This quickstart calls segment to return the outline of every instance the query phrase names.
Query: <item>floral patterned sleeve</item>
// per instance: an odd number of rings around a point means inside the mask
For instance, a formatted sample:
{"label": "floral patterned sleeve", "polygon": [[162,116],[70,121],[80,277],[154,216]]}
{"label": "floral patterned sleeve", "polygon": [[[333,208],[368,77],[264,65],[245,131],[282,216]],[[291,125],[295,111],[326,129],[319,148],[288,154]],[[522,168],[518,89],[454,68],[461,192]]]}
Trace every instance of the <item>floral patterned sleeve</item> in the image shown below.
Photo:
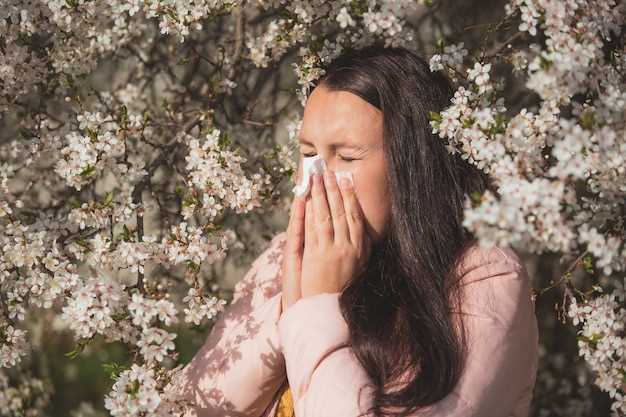
{"label": "floral patterned sleeve", "polygon": [[208,417],[230,415],[256,417],[263,416],[286,377],[284,360],[278,339],[277,322],[281,312],[280,274],[282,259],[282,254],[286,233],[282,231],[274,237],[269,246],[254,262],[244,277],[235,287],[233,299],[218,318],[204,344],[192,359],[176,376],[173,382],[174,389],[185,398],[195,402],[197,406],[184,417]]}

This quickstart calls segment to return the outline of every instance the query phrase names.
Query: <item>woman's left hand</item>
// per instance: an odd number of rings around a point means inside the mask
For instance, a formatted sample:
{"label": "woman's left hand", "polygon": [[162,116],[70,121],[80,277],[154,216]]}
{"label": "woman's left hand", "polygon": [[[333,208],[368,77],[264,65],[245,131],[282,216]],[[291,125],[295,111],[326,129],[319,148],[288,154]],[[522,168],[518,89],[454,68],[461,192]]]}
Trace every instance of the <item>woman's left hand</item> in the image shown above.
{"label": "woman's left hand", "polygon": [[344,189],[339,187],[334,172],[326,169],[323,175],[314,175],[311,196],[306,202],[305,211],[305,219],[304,248],[302,256],[301,283],[302,298],[322,293],[330,293],[341,292],[346,284],[354,277],[365,269],[371,250],[371,241],[365,229],[365,220],[363,212],[352,185]]}

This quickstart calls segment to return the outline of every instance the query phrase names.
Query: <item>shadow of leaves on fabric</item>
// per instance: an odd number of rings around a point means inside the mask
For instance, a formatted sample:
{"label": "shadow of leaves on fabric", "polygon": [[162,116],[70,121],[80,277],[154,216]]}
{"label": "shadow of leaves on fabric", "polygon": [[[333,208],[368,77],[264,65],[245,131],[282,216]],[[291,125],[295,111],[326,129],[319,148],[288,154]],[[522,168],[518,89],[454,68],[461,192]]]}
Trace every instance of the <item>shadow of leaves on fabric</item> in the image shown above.
{"label": "shadow of leaves on fabric", "polygon": [[[261,326],[270,324],[260,322],[255,313],[260,309],[267,308],[267,301],[279,293],[282,287],[280,277],[283,250],[286,240],[286,232],[280,232],[272,240],[269,247],[256,259],[242,280],[236,285],[233,299],[217,319],[204,344],[190,362],[177,374],[173,383],[175,388],[183,397],[196,403],[195,413],[188,414],[184,417],[236,417],[265,416],[276,396],[286,380],[285,360],[279,346],[271,340],[257,341],[252,343],[265,343],[269,347],[269,352],[261,353],[258,361],[243,358],[241,346],[258,336]],[[242,409],[240,404],[234,404],[232,400],[233,396],[245,389],[255,389],[254,402]],[[261,367],[265,384],[246,387],[246,372],[258,372]],[[224,393],[219,387],[227,387],[237,392]]]}

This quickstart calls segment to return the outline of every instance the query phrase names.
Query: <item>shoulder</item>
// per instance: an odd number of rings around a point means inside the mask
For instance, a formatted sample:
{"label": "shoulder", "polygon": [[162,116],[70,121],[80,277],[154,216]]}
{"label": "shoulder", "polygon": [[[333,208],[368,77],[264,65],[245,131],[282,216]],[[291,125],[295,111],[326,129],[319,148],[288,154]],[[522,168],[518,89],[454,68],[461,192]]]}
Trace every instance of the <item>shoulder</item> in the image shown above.
{"label": "shoulder", "polygon": [[478,243],[474,243],[463,252],[458,264],[457,269],[463,296],[463,310],[468,311],[477,317],[481,317],[495,325],[511,329],[517,326],[530,323],[534,320],[534,304],[532,290],[532,285],[528,272],[516,251],[509,246],[496,246],[482,247]]}
{"label": "shoulder", "polygon": [[281,290],[280,274],[282,265],[283,250],[286,242],[286,231],[280,231],[274,235],[267,246],[254,261],[246,274],[234,287],[233,302],[245,295],[253,293],[263,299],[269,299]]}
{"label": "shoulder", "polygon": [[461,277],[462,284],[469,284],[478,280],[506,275],[510,278],[523,279],[523,275],[526,271],[522,261],[517,252],[511,247],[507,245],[497,245],[483,246],[478,242],[472,242],[460,255],[456,267],[457,276]]}

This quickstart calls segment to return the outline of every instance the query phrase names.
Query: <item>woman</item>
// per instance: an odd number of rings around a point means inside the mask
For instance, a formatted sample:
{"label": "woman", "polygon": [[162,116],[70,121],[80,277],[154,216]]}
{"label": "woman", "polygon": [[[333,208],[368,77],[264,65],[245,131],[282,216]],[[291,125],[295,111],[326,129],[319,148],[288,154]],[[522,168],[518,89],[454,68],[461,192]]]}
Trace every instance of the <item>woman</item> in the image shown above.
{"label": "woman", "polygon": [[[304,198],[294,198],[287,230],[278,234],[236,288],[233,301],[214,326],[204,346],[182,371],[176,387],[197,405],[194,416],[272,416],[293,413],[298,417],[347,417],[382,415],[450,417],[527,417],[535,379],[538,350],[538,334],[529,276],[511,247],[480,247],[474,237],[462,226],[464,197],[489,188],[489,178],[458,156],[449,154],[442,140],[431,133],[427,112],[445,109],[454,91],[441,74],[430,72],[427,63],[406,49],[374,46],[346,52],[329,64],[323,77],[316,82],[306,104],[299,139],[303,157],[318,155],[326,161],[327,171]],[[341,188],[332,173],[346,170],[353,174],[353,186]],[[298,182],[302,175],[302,158],[298,172]]]}

